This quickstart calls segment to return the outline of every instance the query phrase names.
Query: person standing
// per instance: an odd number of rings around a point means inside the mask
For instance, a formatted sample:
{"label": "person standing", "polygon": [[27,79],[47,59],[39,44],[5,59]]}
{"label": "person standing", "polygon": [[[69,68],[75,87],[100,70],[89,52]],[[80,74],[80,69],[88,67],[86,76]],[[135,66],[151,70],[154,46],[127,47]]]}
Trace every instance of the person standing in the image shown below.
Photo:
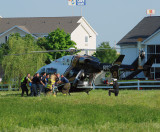
{"label": "person standing", "polygon": [[[50,96],[53,92],[53,87],[55,84],[56,76],[54,75],[50,75],[52,76],[48,79],[48,83],[46,89],[46,94],[50,94]],[[54,95],[56,96],[55,93]]]}
{"label": "person standing", "polygon": [[65,77],[63,76],[65,75],[61,75],[61,83],[65,84],[64,85],[62,89],[63,96],[64,95],[70,94],[69,93],[70,87],[70,83],[68,79]]}
{"label": "person standing", "polygon": [[39,95],[41,92],[45,92],[46,78],[46,72],[43,72],[41,77],[40,77],[39,90]]}
{"label": "person standing", "polygon": [[38,88],[39,84],[43,81],[40,80],[39,73],[38,74],[37,72],[32,80],[32,92],[31,96],[37,96],[38,94]]}
{"label": "person standing", "polygon": [[37,87],[38,95],[39,97],[42,91],[43,87],[44,85],[45,87],[45,85],[42,80],[43,79],[40,75],[39,77],[39,73],[37,73],[37,85],[36,83]]}
{"label": "person standing", "polygon": [[22,92],[21,96],[23,97],[25,90],[26,92],[27,97],[28,96],[28,92],[27,83],[29,86],[29,82],[31,82],[30,78],[30,74],[28,73],[26,77],[24,77],[21,81],[21,86]]}

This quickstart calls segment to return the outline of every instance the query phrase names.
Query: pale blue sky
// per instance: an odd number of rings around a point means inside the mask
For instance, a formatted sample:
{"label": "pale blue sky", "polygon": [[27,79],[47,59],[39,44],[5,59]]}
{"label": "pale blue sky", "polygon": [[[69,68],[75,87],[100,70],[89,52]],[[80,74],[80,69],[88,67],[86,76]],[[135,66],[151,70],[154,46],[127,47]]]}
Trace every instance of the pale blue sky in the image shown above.
{"label": "pale blue sky", "polygon": [[[146,13],[146,9],[155,9],[156,11],[156,16],[160,16],[160,0],[85,0],[87,1],[87,5],[83,7],[83,14],[82,14],[90,24],[96,31],[98,33],[97,40],[97,45],[104,41],[109,41],[111,46],[114,46],[114,43],[117,42],[127,33],[141,20],[145,17],[147,16]],[[5,17],[44,17],[67,16],[72,16],[72,10],[74,11],[74,15],[76,16],[80,16],[81,14],[80,7],[78,6],[74,7],[68,6],[68,0],[0,0],[0,16]]]}

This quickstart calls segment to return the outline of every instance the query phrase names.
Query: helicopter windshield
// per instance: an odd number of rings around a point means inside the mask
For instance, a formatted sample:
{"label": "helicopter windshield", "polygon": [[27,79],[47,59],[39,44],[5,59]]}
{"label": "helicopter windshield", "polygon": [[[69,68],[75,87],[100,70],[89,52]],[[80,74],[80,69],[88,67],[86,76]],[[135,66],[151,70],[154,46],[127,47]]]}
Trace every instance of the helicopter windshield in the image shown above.
{"label": "helicopter windshield", "polygon": [[47,74],[52,74],[57,73],[57,69],[53,68],[47,68],[46,71]]}

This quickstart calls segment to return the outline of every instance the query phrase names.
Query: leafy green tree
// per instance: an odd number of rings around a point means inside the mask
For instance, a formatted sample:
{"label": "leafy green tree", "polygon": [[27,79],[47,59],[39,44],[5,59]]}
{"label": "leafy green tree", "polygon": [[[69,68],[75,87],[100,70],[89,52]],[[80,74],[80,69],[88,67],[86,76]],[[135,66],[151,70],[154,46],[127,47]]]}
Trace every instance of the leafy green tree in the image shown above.
{"label": "leafy green tree", "polygon": [[[76,43],[75,42],[71,40],[70,34],[64,32],[64,30],[60,30],[59,28],[54,31],[50,33],[49,34],[45,39],[45,37],[41,38],[38,39],[37,44],[42,47],[43,47],[47,50],[66,50],[72,47],[76,48],[75,47]],[[47,61],[49,64],[49,60],[54,60],[56,57],[56,59],[69,54],[70,53],[63,51],[65,52],[52,52],[47,54],[47,59],[48,57]]]}
{"label": "leafy green tree", "polygon": [[1,43],[0,52],[0,64],[2,64],[2,62],[4,55],[7,55],[9,51],[8,43],[3,43],[2,45]]}
{"label": "leafy green tree", "polygon": [[102,42],[98,48],[99,49],[103,49],[104,47],[104,50],[97,51],[94,55],[95,56],[100,59],[101,62],[104,63],[112,63],[117,59],[119,55],[118,55],[116,50],[115,49],[111,49],[110,44],[109,46],[109,42]]}
{"label": "leafy green tree", "polygon": [[[28,73],[30,73],[33,75],[38,69],[44,65],[45,65],[44,60],[46,59],[44,54],[38,54],[36,53],[32,54],[28,54],[26,53],[31,53],[31,51],[41,51],[42,49],[37,45],[35,40],[32,36],[27,34],[25,37],[21,37],[20,35],[16,33],[17,34],[12,34],[9,38],[8,44],[8,48],[9,50],[7,56],[4,56],[2,61],[2,65],[5,73],[5,80],[9,82],[10,80],[12,83],[11,79],[15,79],[17,83],[18,84],[19,84],[21,79]],[[13,55],[15,54],[20,54],[18,55]]]}

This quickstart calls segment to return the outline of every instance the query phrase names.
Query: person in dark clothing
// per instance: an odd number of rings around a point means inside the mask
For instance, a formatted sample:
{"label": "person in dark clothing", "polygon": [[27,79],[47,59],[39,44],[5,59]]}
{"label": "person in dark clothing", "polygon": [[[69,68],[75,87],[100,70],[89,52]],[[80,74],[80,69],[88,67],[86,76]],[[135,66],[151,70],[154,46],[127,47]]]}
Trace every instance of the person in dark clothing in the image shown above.
{"label": "person in dark clothing", "polygon": [[40,96],[40,95],[42,91],[43,86],[45,86],[45,85],[42,81],[42,77],[38,75],[40,74],[38,73],[36,74],[37,78],[37,84],[36,82],[37,87],[37,92],[39,96]]}
{"label": "person in dark clothing", "polygon": [[110,97],[112,92],[113,94],[114,92],[115,96],[118,96],[119,92],[119,86],[117,80],[118,79],[113,79],[113,89],[109,89],[108,93]]}
{"label": "person in dark clothing", "polygon": [[28,85],[30,81],[31,82],[30,78],[30,74],[28,73],[26,77],[24,77],[21,81],[21,86],[22,92],[21,96],[23,97],[24,93],[25,90],[28,97],[28,92],[27,83]]}
{"label": "person in dark clothing", "polygon": [[69,94],[70,84],[69,80],[62,75],[61,76],[61,83],[64,83],[64,87],[63,85],[62,91],[63,95],[65,95]]}
{"label": "person in dark clothing", "polygon": [[46,74],[47,73],[43,72],[41,78],[40,76],[40,80],[43,82],[40,82],[38,86],[39,88],[39,95],[41,92],[45,92],[46,78]]}
{"label": "person in dark clothing", "polygon": [[41,81],[39,77],[39,73],[36,73],[33,79],[32,80],[32,92],[31,96],[37,96],[38,94],[38,85],[39,85]]}

